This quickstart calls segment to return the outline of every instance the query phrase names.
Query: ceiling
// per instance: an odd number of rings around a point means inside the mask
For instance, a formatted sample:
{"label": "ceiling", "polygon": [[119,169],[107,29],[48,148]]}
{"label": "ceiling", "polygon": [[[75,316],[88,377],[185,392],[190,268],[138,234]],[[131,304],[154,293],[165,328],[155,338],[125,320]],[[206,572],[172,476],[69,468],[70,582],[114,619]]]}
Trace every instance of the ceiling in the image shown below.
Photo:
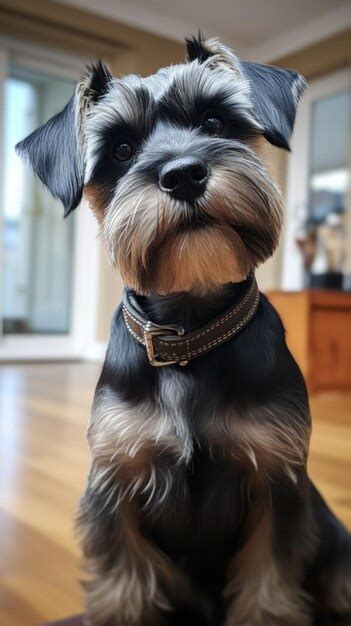
{"label": "ceiling", "polygon": [[255,50],[268,51],[275,41],[289,43],[291,48],[301,38],[301,34],[314,30],[314,37],[337,25],[340,29],[351,23],[351,3],[344,0],[98,0],[61,0],[64,2],[103,15],[112,17],[116,20],[177,39],[197,32],[199,28],[207,35],[216,35],[224,38],[239,52],[243,53]]}

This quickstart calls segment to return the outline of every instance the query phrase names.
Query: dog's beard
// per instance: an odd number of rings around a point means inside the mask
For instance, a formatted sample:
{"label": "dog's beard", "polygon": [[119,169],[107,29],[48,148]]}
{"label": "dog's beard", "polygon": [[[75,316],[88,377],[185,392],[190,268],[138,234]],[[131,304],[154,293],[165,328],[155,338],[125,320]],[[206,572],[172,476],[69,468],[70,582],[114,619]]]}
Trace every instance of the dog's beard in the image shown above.
{"label": "dog's beard", "polygon": [[212,171],[205,194],[191,206],[184,202],[177,201],[158,189],[154,183],[145,183],[144,175],[136,170],[129,173],[119,184],[114,198],[107,211],[102,228],[109,256],[113,264],[117,265],[126,284],[142,294],[153,293],[166,294],[182,291],[201,293],[213,290],[221,284],[243,280],[256,266],[271,256],[277,245],[282,223],[282,201],[281,196],[262,164],[249,149],[243,146],[211,166]]}

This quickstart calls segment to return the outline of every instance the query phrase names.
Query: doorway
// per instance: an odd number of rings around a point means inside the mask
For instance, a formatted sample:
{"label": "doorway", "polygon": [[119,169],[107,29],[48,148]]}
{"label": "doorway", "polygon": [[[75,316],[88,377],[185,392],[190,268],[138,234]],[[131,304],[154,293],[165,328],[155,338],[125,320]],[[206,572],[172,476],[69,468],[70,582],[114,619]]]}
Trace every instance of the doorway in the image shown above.
{"label": "doorway", "polygon": [[54,199],[34,175],[29,166],[15,152],[15,144],[61,110],[70,98],[85,65],[86,60],[69,61],[56,53],[53,61],[44,50],[30,50],[30,55],[16,48],[16,44],[1,48],[0,44],[2,110],[1,177],[0,191],[1,203],[1,265],[0,284],[1,294],[0,317],[1,322],[0,359],[37,359],[75,358],[83,356],[94,329],[94,306],[98,258],[97,227],[84,202],[68,219],[63,220],[63,209],[58,200]]}

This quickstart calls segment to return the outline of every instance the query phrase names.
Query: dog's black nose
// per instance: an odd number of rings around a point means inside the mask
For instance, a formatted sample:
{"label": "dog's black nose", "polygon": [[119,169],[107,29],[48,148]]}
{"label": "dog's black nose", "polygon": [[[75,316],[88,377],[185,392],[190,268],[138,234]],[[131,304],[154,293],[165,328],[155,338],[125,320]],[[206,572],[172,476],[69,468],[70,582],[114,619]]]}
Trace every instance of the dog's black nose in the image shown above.
{"label": "dog's black nose", "polygon": [[161,190],[167,192],[176,199],[190,202],[203,193],[205,189],[209,174],[209,168],[203,160],[197,157],[189,156],[174,159],[163,166],[159,174],[159,186]]}

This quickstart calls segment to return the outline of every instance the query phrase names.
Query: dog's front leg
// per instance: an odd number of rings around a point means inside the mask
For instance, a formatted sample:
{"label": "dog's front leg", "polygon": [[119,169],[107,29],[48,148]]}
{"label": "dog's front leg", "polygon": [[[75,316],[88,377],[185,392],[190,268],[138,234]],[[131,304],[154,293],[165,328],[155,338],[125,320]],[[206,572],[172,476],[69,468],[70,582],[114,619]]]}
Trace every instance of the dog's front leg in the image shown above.
{"label": "dog's front leg", "polygon": [[165,554],[149,540],[143,526],[144,515],[155,512],[155,507],[162,507],[169,497],[172,489],[172,471],[169,465],[171,456],[176,454],[177,439],[172,431],[167,429],[166,419],[162,418],[162,430],[158,421],[158,414],[149,414],[147,407],[130,406],[118,401],[112,394],[100,394],[94,403],[89,438],[93,461],[87,489],[81,503],[79,522],[88,579],[85,585],[87,596],[87,612],[89,626],[157,626],[171,606],[172,591],[181,587],[180,575]]}
{"label": "dog's front leg", "polygon": [[306,488],[307,478],[303,475],[302,484],[293,486],[287,483],[287,479],[270,484],[262,501],[258,500],[254,506],[259,508],[259,513],[255,512],[256,524],[240,551],[234,557],[229,568],[229,579],[225,594],[228,604],[225,626],[308,626],[312,625],[311,610],[311,600],[303,590],[304,566],[312,557],[315,547],[315,535],[308,494]]}
{"label": "dog's front leg", "polygon": [[88,579],[84,584],[86,591],[86,607],[89,626],[153,626],[159,623],[161,614],[171,608],[164,591],[172,585],[174,577],[171,565],[167,558],[143,536],[140,530],[139,513],[136,502],[125,500],[116,506],[109,505],[105,497],[89,486],[81,504],[80,527]]}

